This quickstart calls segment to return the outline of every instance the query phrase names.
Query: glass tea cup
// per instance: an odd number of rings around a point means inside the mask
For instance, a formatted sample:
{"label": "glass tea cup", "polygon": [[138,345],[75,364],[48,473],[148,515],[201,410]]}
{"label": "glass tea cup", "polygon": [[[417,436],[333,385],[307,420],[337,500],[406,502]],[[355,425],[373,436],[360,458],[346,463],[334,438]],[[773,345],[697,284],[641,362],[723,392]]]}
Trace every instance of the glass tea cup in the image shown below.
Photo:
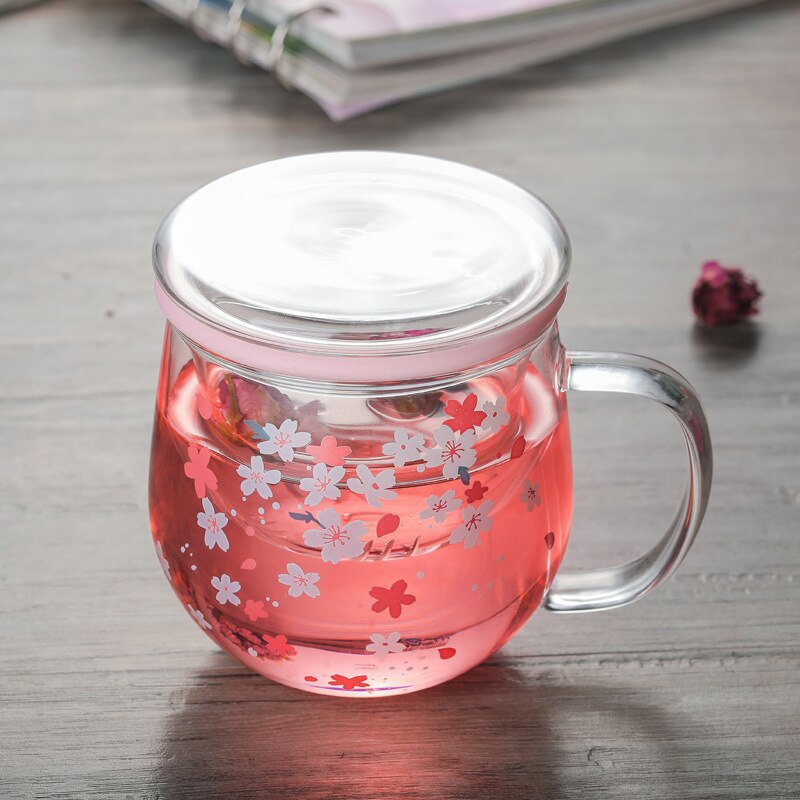
{"label": "glass tea cup", "polygon": [[[614,608],[636,600],[678,565],[698,532],[711,485],[711,449],[704,414],[690,385],[669,367],[636,355],[564,351],[555,318],[564,299],[569,263],[568,236],[548,206],[523,189],[483,171],[436,159],[392,153],[341,152],[282,159],[242,170],[205,186],[178,205],[161,226],[154,245],[157,298],[168,320],[157,397],[150,480],[151,528],[163,570],[189,615],[218,645],[256,672],[287,685],[319,693],[365,697],[411,692],[440,683],[473,667],[508,640],[540,605],[554,612]],[[675,521],[653,549],[626,565],[578,572],[558,571],[568,539],[572,513],[572,466],[565,390],[632,393],[655,400],[673,413],[683,430],[689,461],[689,484]]]}

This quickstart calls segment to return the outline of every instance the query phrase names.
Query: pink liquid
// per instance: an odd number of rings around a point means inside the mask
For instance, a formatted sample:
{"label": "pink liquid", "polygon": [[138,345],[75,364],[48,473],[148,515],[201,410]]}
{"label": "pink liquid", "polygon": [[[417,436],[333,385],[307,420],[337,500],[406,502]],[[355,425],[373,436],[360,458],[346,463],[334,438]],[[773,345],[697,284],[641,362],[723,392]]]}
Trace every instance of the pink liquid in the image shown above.
{"label": "pink liquid", "polygon": [[[543,413],[541,379],[531,367],[517,388],[497,386],[493,377],[478,380],[465,389],[485,398],[504,390],[511,422],[500,431],[477,442],[478,461],[468,472],[469,485],[413,463],[396,469],[395,498],[376,508],[341,482],[341,498],[308,508],[298,480],[311,474],[313,460],[300,448],[291,464],[264,456],[267,468],[279,468],[283,475],[269,499],[243,492],[237,468],[258,454],[253,443],[222,435],[208,404],[192,363],[184,365],[171,387],[163,375],[155,416],[150,485],[152,531],[173,589],[200,627],[225,650],[254,670],[283,684],[327,694],[361,696],[402,693],[435,685],[471,668],[508,640],[538,606],[562,558],[571,521],[572,481],[568,423],[563,400],[550,396],[551,410]],[[336,510],[343,524],[356,519],[366,524],[363,554],[334,563],[323,562],[319,549],[304,544],[304,533],[322,525],[290,517],[290,513],[315,515],[328,506]],[[357,431],[327,424],[311,434],[315,446],[326,432],[367,460],[374,472],[391,465],[376,447],[374,431],[359,441]],[[480,533],[475,547],[451,541],[451,532],[463,522],[462,510],[491,499],[491,529]],[[223,528],[229,549],[208,546],[197,514],[203,512],[199,490],[227,520]],[[184,472],[193,443],[209,449],[210,480],[200,486]],[[429,497],[450,491],[462,503],[441,522],[420,517]],[[289,593],[292,576],[289,565],[295,565],[313,586],[294,597]],[[219,585],[226,575],[232,583],[227,602],[219,602]],[[407,420],[392,425],[414,433],[418,424]],[[525,501],[529,486],[536,487],[537,500]],[[425,432],[447,419],[440,413]],[[488,491],[477,500],[478,483]]]}

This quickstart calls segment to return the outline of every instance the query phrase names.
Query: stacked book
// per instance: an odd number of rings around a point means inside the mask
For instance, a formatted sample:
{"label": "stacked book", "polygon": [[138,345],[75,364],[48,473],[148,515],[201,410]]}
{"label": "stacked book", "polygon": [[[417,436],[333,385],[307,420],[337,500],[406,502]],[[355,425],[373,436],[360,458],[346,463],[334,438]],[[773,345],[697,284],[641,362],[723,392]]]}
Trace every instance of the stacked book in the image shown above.
{"label": "stacked book", "polygon": [[309,95],[334,119],[343,119],[408,98],[474,82],[649,30],[691,20],[750,3],[755,0],[317,0],[146,0],[149,4],[192,27],[201,36],[231,49],[241,60],[274,71],[282,82]]}

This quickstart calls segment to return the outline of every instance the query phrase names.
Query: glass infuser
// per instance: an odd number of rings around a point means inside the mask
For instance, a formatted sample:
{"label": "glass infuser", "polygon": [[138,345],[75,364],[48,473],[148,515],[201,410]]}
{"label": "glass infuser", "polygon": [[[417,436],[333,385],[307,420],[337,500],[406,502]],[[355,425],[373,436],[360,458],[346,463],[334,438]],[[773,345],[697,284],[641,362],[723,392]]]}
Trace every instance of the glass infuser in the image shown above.
{"label": "glass infuser", "polygon": [[[570,256],[567,235],[549,207],[522,188],[480,170],[442,160],[394,153],[342,152],[288,158],[248,168],[207,185],[180,203],[160,227],[154,246],[157,299],[168,319],[155,416],[150,489],[152,530],[161,564],[181,602],[200,628],[238,660],[272,680],[319,693],[359,696],[397,694],[435,685],[476,665],[511,637],[539,605],[555,612],[615,608],[638,598],[668,575],[684,556],[699,528],[711,485],[711,451],[705,418],[691,386],[669,367],[636,355],[564,351],[555,316],[564,300]],[[652,398],[674,413],[683,430],[689,462],[688,487],[675,521],[651,551],[624,566],[559,573],[572,517],[572,469],[565,390],[624,392]]]}

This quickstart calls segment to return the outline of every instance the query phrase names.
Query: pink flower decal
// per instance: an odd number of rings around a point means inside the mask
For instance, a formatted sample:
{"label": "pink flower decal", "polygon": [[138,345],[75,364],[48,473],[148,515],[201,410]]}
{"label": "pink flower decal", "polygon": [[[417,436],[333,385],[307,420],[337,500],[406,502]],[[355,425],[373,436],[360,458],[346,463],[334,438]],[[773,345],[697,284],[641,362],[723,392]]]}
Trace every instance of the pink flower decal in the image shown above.
{"label": "pink flower decal", "polygon": [[377,600],[372,606],[372,611],[379,613],[387,609],[392,619],[401,616],[402,606],[412,604],[417,600],[414,595],[405,593],[408,585],[406,581],[401,579],[397,581],[389,588],[374,586],[368,593]]}
{"label": "pink flower decal", "polygon": [[202,500],[203,511],[197,514],[197,525],[203,529],[205,533],[204,538],[205,545],[211,550],[216,546],[220,548],[223,552],[227,552],[229,548],[229,541],[224,529],[228,521],[227,515],[221,512],[217,512],[209,499],[205,497]]}
{"label": "pink flower decal", "polygon": [[480,502],[488,491],[488,487],[483,485],[480,481],[476,481],[465,491],[465,496],[468,503],[472,504]]}
{"label": "pink flower decal", "polygon": [[315,462],[325,464],[333,467],[343,465],[346,457],[352,453],[352,449],[345,445],[338,445],[336,438],[330,434],[323,437],[320,445],[307,445],[306,452],[311,455]]}
{"label": "pink flower decal", "polygon": [[262,456],[252,456],[249,467],[242,463],[236,470],[237,474],[244,479],[240,486],[241,491],[244,496],[249,496],[256,492],[263,499],[269,499],[274,495],[270,487],[280,482],[282,473],[276,469],[266,470]]}
{"label": "pink flower decal", "polygon": [[695,315],[701,322],[710,327],[735,322],[758,313],[757,302],[762,294],[755,280],[745,275],[741,269],[724,267],[718,261],[708,261],[703,264],[700,275],[695,284],[692,296],[692,304]]}
{"label": "pink flower decal", "polygon": [[493,433],[496,433],[505,425],[510,421],[510,415],[505,410],[505,397],[500,397],[493,403],[489,401],[485,402],[482,407],[486,417],[481,426],[488,429]]}
{"label": "pink flower decal", "polygon": [[211,454],[206,447],[190,444],[188,448],[189,461],[184,464],[184,471],[186,476],[194,480],[194,486],[197,498],[202,498],[205,496],[207,489],[217,490],[217,478],[208,466]]}
{"label": "pink flower decal", "polygon": [[246,615],[252,622],[256,622],[260,619],[267,618],[269,613],[265,610],[264,601],[253,601],[252,599],[248,599],[245,604],[244,611]]}
{"label": "pink flower decal", "polygon": [[408,431],[404,429],[397,429],[394,433],[394,441],[383,445],[382,451],[385,455],[393,457],[394,466],[398,468],[403,466],[408,463],[419,459],[423,446],[424,438],[422,434],[417,434],[409,435]]}
{"label": "pink flower decal", "polygon": [[327,563],[338,564],[342,559],[355,558],[362,555],[365,546],[361,539],[367,532],[367,525],[363,521],[351,520],[347,523],[342,523],[340,516],[336,510],[331,508],[326,508],[319,512],[318,519],[322,528],[313,528],[304,532],[304,543],[311,547],[320,548],[322,561]]}
{"label": "pink flower decal", "polygon": [[357,478],[350,478],[347,482],[348,488],[355,493],[363,494],[370,505],[380,507],[383,501],[390,501],[396,498],[397,494],[390,489],[395,485],[395,475],[394,470],[382,470],[376,475],[364,464],[359,464],[356,469]]}
{"label": "pink flower decal", "polygon": [[330,686],[338,686],[345,690],[349,691],[358,688],[368,688],[368,683],[366,682],[367,676],[365,675],[360,675],[353,677],[347,677],[337,674],[332,674],[329,683]]}
{"label": "pink flower decal", "polygon": [[216,576],[212,577],[211,582],[212,587],[217,590],[215,598],[222,605],[229,603],[236,606],[240,606],[241,601],[237,594],[241,588],[240,582],[232,580],[228,574],[224,573],[220,576]]}
{"label": "pink flower decal", "polygon": [[463,433],[468,431],[472,431],[475,427],[480,427],[487,415],[484,411],[476,411],[477,399],[476,393],[469,393],[462,404],[453,398],[447,402],[444,409],[445,413],[452,418],[443,423],[457,433]]}
{"label": "pink flower decal", "polygon": [[529,480],[524,480],[524,489],[520,496],[521,501],[527,504],[528,511],[531,512],[537,507],[541,505],[542,501],[539,491],[539,484],[538,482],[534,484]]}
{"label": "pink flower decal", "polygon": [[407,648],[400,640],[401,636],[401,632],[393,632],[385,636],[378,634],[373,634],[370,636],[371,642],[365,647],[366,651],[373,653],[376,658],[383,659],[388,655],[402,652]]}
{"label": "pink flower decal", "polygon": [[273,424],[268,422],[264,424],[263,429],[270,438],[258,444],[258,448],[261,453],[267,455],[277,454],[284,462],[290,462],[294,460],[295,450],[306,446],[311,440],[310,434],[298,430],[298,421],[291,419],[285,419],[278,428]]}
{"label": "pink flower decal", "polygon": [[468,469],[474,465],[477,459],[477,455],[473,446],[475,442],[475,433],[470,430],[460,434],[443,425],[434,432],[434,437],[437,447],[426,449],[425,454],[426,465],[430,468],[438,466],[443,466],[443,477],[450,479],[459,478],[459,471],[462,467]]}
{"label": "pink flower decal", "polygon": [[267,646],[267,654],[276,658],[289,658],[296,655],[296,649],[289,644],[285,635],[278,635],[274,637],[267,635],[263,635],[262,638]]}
{"label": "pink flower decal", "polygon": [[466,550],[478,545],[480,533],[491,530],[493,523],[489,513],[493,506],[492,500],[486,500],[477,507],[470,505],[462,510],[463,523],[451,533],[450,540],[451,545],[462,541]]}
{"label": "pink flower decal", "polygon": [[313,468],[312,477],[301,478],[300,485],[301,490],[308,493],[303,504],[309,507],[313,507],[321,503],[323,499],[336,500],[341,496],[341,491],[336,484],[344,480],[345,470],[343,466],[336,466],[329,469],[324,463],[316,463]]}
{"label": "pink flower decal", "polygon": [[419,512],[419,519],[426,519],[431,518],[437,523],[441,523],[445,521],[447,514],[461,506],[462,502],[460,499],[455,499],[455,490],[448,490],[440,496],[430,495],[426,500],[426,508]]}
{"label": "pink flower decal", "polygon": [[206,630],[211,630],[212,628],[211,624],[206,619],[202,612],[196,609],[191,604],[187,604],[187,609],[192,617],[201,629]]}

